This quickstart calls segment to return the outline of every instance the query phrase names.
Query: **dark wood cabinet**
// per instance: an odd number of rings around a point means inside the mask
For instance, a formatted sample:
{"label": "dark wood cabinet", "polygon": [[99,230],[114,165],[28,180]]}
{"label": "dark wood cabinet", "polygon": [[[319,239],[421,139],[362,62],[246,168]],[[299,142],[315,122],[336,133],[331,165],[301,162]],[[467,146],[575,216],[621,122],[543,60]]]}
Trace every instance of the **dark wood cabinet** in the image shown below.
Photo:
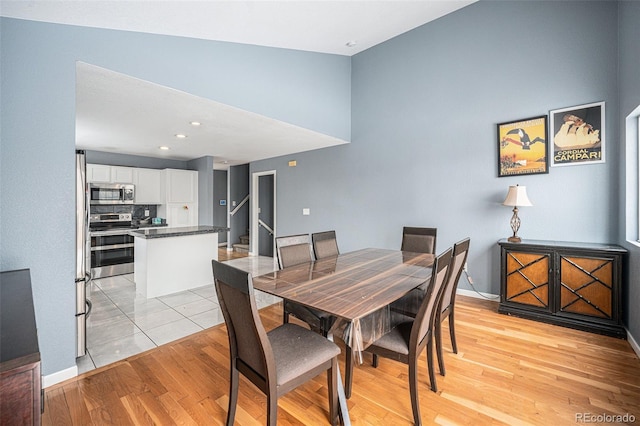
{"label": "dark wood cabinet", "polygon": [[28,268],[22,270],[0,272],[0,425],[40,425],[43,406],[40,358],[32,295],[30,275]]}
{"label": "dark wood cabinet", "polygon": [[519,243],[509,242],[505,239],[498,242],[501,252],[501,290],[499,312],[531,319],[622,338],[627,336],[621,322],[621,303],[622,299],[621,286],[626,253],[625,249],[617,245],[530,240],[524,240]]}

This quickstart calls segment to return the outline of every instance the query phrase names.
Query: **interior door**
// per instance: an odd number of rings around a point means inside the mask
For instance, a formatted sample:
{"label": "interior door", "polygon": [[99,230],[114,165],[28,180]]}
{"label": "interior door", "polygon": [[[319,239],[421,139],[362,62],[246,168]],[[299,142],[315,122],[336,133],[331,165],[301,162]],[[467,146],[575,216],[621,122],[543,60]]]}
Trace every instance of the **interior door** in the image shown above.
{"label": "interior door", "polygon": [[257,255],[273,257],[275,252],[274,248],[275,244],[276,226],[277,221],[276,214],[277,209],[276,170],[270,171],[256,172],[251,175],[251,190],[250,251],[252,255]]}
{"label": "interior door", "polygon": [[274,237],[273,233],[274,225],[274,175],[264,175],[259,177],[258,207],[259,233],[258,254],[261,256],[273,257]]}

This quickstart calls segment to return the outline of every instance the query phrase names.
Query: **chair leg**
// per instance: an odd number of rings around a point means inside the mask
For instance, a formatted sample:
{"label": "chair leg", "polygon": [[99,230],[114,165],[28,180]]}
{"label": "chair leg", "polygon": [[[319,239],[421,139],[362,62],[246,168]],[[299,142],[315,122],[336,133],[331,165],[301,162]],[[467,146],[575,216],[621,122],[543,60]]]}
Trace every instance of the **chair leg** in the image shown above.
{"label": "chair leg", "polygon": [[351,396],[352,391],[353,365],[353,353],[351,348],[346,344],[345,357],[345,395],[348,400]]}
{"label": "chair leg", "polygon": [[267,426],[277,426],[277,399],[278,399],[277,395],[272,395],[269,393],[267,393]]}
{"label": "chair leg", "polygon": [[372,366],[375,368],[377,368],[379,363],[378,355],[374,354],[373,353]]}
{"label": "chair leg", "polygon": [[414,424],[418,426],[422,425],[421,420],[418,392],[418,360],[419,356],[416,356],[409,360],[409,373],[410,395],[413,414],[414,420]]}
{"label": "chair leg", "polygon": [[332,426],[336,426],[338,422],[338,417],[339,413],[338,402],[337,389],[338,385],[337,370],[338,370],[337,357],[332,360],[331,367],[327,371],[328,386],[329,408],[329,414],[330,422]]}
{"label": "chair leg", "polygon": [[452,306],[452,309],[449,315],[449,328],[451,341],[452,345],[453,353],[457,354],[458,353],[455,335],[454,318],[454,310]]}
{"label": "chair leg", "polygon": [[289,321],[289,313],[284,309],[284,305],[283,308],[283,324],[287,324]]}
{"label": "chair leg", "polygon": [[438,360],[438,364],[440,373],[443,377],[446,374],[445,369],[443,357],[442,344],[442,338],[441,321],[437,321],[435,328],[435,332],[436,352]]}
{"label": "chair leg", "polygon": [[233,426],[235,417],[235,413],[237,404],[238,391],[239,381],[239,373],[234,364],[233,366],[232,364],[230,372],[230,384],[229,401],[227,419],[226,426]]}
{"label": "chair leg", "polygon": [[434,370],[433,359],[433,341],[432,336],[428,336],[428,342],[426,346],[427,358],[427,365],[430,379],[431,389],[433,392],[437,392],[437,387],[436,378]]}

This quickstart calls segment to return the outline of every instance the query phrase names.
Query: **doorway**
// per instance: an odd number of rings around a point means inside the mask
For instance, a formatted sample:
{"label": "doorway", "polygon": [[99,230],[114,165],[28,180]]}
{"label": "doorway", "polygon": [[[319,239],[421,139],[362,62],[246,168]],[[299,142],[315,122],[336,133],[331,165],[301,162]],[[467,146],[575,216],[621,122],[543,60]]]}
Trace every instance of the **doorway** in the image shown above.
{"label": "doorway", "polygon": [[276,170],[260,172],[253,173],[252,178],[251,240],[251,251],[252,255],[274,257],[275,249],[276,221]]}

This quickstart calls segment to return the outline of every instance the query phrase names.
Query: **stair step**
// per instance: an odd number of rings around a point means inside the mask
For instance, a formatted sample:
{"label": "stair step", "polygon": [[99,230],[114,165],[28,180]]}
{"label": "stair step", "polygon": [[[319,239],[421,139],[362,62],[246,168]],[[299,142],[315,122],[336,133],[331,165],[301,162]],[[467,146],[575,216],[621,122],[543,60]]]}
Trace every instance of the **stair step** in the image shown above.
{"label": "stair step", "polygon": [[240,253],[248,253],[249,251],[249,244],[241,244],[235,243],[237,244],[233,244],[233,250]]}
{"label": "stair step", "polygon": [[244,235],[239,237],[241,244],[245,244],[243,245],[249,244],[249,237],[248,235]]}

